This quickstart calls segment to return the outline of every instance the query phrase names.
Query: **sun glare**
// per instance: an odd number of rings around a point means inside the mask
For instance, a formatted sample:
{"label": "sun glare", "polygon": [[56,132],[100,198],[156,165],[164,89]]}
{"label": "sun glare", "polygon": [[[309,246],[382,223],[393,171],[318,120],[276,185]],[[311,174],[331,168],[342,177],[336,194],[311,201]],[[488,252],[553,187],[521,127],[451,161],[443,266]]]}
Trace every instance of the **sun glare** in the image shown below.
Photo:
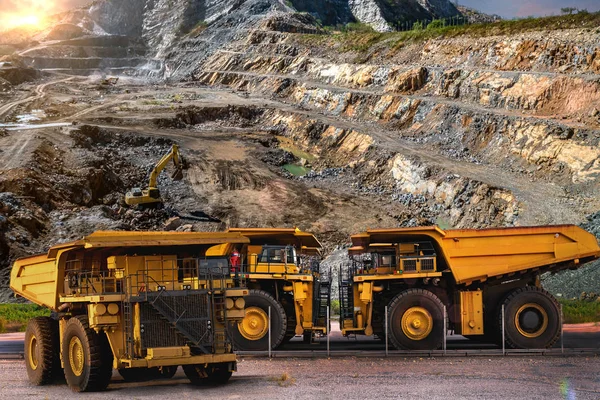
{"label": "sun glare", "polygon": [[39,15],[26,13],[28,14],[15,14],[5,15],[0,18],[0,30],[7,30],[20,27],[31,29],[36,28],[42,28],[44,24],[44,17]]}
{"label": "sun glare", "polygon": [[57,10],[55,1],[51,0],[19,0],[19,2],[16,1],[12,2],[19,5],[14,8],[5,12],[0,12],[0,31],[9,30],[16,28],[22,28],[33,31],[38,30],[43,30],[49,23],[47,16],[54,14]]}

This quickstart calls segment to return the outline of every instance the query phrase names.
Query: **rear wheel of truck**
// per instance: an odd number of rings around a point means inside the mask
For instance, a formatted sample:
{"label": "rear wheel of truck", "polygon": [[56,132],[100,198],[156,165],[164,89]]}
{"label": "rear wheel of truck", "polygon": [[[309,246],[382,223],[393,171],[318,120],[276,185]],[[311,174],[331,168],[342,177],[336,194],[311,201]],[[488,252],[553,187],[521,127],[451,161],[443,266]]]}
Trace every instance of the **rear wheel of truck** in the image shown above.
{"label": "rear wheel of truck", "polygon": [[59,345],[58,322],[48,317],[37,317],[29,321],[25,335],[25,340],[24,355],[28,377],[31,383],[38,386],[51,383],[61,374],[60,360],[60,356],[58,351]]}
{"label": "rear wheel of truck", "polygon": [[231,378],[232,374],[229,363],[222,363],[218,364],[213,364],[206,366],[204,364],[190,365],[184,365],[183,368],[185,374],[193,385],[200,386],[219,385],[227,383],[230,378]]}
{"label": "rear wheel of truck", "polygon": [[[560,307],[556,299],[545,290],[537,287],[529,286],[512,291],[503,301],[505,312],[505,338],[507,347],[525,349],[550,348],[558,340],[560,333]],[[502,305],[498,311],[498,326],[502,327]]]}
{"label": "rear wheel of truck", "polygon": [[243,320],[233,324],[230,329],[235,350],[248,351],[268,351],[268,331],[269,327],[268,308],[271,307],[271,347],[275,348],[281,344],[285,336],[287,324],[287,318],[284,310],[281,304],[267,292],[260,290],[251,289],[245,298],[245,316]]}
{"label": "rear wheel of truck", "polygon": [[409,289],[396,296],[389,305],[389,339],[397,349],[420,350],[433,350],[442,347],[444,329],[443,304],[436,295],[429,291],[421,289]]}
{"label": "rear wheel of truck", "polygon": [[97,333],[89,327],[87,317],[78,316],[70,318],[67,322],[62,343],[62,356],[66,381],[70,388],[76,392],[83,392],[100,391],[106,389],[112,376],[113,356],[108,340],[104,332]]}

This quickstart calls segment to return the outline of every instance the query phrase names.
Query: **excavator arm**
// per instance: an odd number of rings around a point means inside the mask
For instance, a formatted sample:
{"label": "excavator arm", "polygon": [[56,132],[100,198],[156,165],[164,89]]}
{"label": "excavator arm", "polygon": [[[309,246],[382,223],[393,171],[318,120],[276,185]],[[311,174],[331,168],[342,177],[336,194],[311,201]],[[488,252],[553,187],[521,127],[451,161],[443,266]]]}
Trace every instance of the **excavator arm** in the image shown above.
{"label": "excavator arm", "polygon": [[181,158],[177,144],[173,144],[171,150],[161,158],[151,172],[150,177],[149,184],[149,188],[157,188],[157,179],[162,171],[168,164],[170,160],[173,160],[176,170],[172,177],[175,180],[179,180],[183,177],[182,174],[182,167]]}
{"label": "excavator arm", "polygon": [[157,178],[172,159],[175,166],[175,171],[172,176],[172,179],[177,180],[181,180],[183,177],[183,160],[179,152],[179,147],[174,143],[171,150],[160,159],[151,172],[149,181],[149,185],[147,189],[134,188],[130,191],[126,193],[125,200],[126,204],[131,205],[155,205],[163,202],[162,201],[159,190],[157,187]]}

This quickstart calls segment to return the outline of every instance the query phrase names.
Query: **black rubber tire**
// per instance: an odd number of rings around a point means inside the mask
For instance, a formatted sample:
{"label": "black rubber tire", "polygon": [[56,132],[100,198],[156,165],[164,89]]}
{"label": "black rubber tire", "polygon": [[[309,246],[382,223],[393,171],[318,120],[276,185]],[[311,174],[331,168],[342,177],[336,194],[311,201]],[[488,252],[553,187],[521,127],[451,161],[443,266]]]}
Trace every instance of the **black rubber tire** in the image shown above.
{"label": "black rubber tire", "polygon": [[213,364],[206,366],[204,364],[188,365],[184,365],[183,368],[185,374],[193,385],[200,386],[206,386],[221,385],[227,383],[232,375],[229,363],[221,363],[219,364]]}
{"label": "black rubber tire", "polygon": [[[409,289],[399,294],[390,302],[389,307],[390,316],[389,319],[390,341],[397,349],[420,350],[433,350],[441,348],[443,341],[444,329],[443,304],[437,296],[429,291],[421,289]],[[432,330],[426,337],[420,340],[414,340],[406,336],[402,328],[402,318],[405,312],[412,307],[418,306],[426,309],[431,315],[433,322]]]}
{"label": "black rubber tire", "polygon": [[289,341],[295,337],[296,319],[293,296],[288,296],[290,297],[289,301],[282,302],[282,305],[285,311],[287,320],[287,325],[286,330],[282,344],[289,343]]}
{"label": "black rubber tire", "polygon": [[[66,381],[70,388],[75,392],[84,392],[101,391],[105,389],[108,385],[112,376],[113,360],[113,355],[107,338],[104,332],[96,333],[93,329],[89,328],[88,319],[84,316],[78,316],[68,319],[63,336],[62,350],[62,356]],[[73,370],[69,356],[69,349],[71,341],[76,338],[81,342],[83,357],[83,366],[82,371],[78,376]]]}
{"label": "black rubber tire", "polygon": [[210,384],[215,385],[219,385],[226,384],[232,376],[232,372],[230,368],[230,363],[221,363],[219,364],[209,365],[207,369],[208,377]]}
{"label": "black rubber tire", "polygon": [[306,330],[303,334],[303,343],[306,344],[311,344],[312,342],[312,332],[307,332]]}
{"label": "black rubber tire", "polygon": [[[518,349],[534,349],[549,348],[553,346],[560,337],[560,307],[558,301],[548,292],[544,289],[532,286],[528,286],[514,290],[507,295],[498,309],[497,318],[501,336],[502,318],[502,304],[505,308],[505,342],[507,347]],[[516,316],[519,308],[528,303],[534,303],[541,307],[547,315],[547,327],[539,336],[531,338],[527,337],[520,333],[517,327]]]}
{"label": "black rubber tire", "polygon": [[158,372],[160,380],[161,379],[171,379],[176,374],[178,367],[179,366],[164,366],[158,368]]}
{"label": "black rubber tire", "polygon": [[37,317],[30,320],[27,326],[25,336],[24,356],[25,360],[28,377],[31,383],[38,386],[49,384],[55,381],[61,374],[59,347],[58,322],[48,317]]}
{"label": "black rubber tire", "polygon": [[[246,308],[255,307],[262,309],[268,316],[268,307],[271,306],[271,345],[272,349],[277,348],[283,341],[286,332],[287,324],[287,318],[283,306],[267,292],[261,290],[251,289],[248,295],[244,297]],[[230,325],[231,335],[235,350],[242,351],[268,351],[268,332],[263,335],[260,339],[254,340],[247,339],[240,333],[237,322]]]}

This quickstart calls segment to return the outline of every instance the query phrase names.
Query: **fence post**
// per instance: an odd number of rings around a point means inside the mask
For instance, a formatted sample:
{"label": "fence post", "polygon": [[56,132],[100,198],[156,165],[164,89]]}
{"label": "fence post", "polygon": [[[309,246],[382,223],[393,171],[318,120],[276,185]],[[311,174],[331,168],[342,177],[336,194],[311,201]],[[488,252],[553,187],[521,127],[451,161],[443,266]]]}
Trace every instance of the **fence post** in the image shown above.
{"label": "fence post", "polygon": [[563,309],[562,304],[559,304],[560,310],[560,317],[561,335],[561,353],[564,354],[564,335],[563,324],[564,324],[563,317],[564,319],[563,313]]}
{"label": "fence post", "polygon": [[503,355],[507,354],[505,352],[505,306],[503,303],[502,308],[502,353]]}
{"label": "fence post", "polygon": [[329,358],[330,354],[330,306],[328,306],[327,309],[327,319],[326,323],[327,323],[326,327],[327,339],[327,355]]}
{"label": "fence post", "polygon": [[268,356],[270,359],[272,355],[271,340],[271,306],[269,306],[268,309]]}
{"label": "fence post", "polygon": [[385,306],[385,351],[386,357],[389,356],[388,334],[389,327],[388,320],[388,306]]}
{"label": "fence post", "polygon": [[447,311],[446,306],[444,306],[444,310],[443,327],[443,333],[444,331],[443,340],[443,347],[444,355],[446,355],[447,345]]}

